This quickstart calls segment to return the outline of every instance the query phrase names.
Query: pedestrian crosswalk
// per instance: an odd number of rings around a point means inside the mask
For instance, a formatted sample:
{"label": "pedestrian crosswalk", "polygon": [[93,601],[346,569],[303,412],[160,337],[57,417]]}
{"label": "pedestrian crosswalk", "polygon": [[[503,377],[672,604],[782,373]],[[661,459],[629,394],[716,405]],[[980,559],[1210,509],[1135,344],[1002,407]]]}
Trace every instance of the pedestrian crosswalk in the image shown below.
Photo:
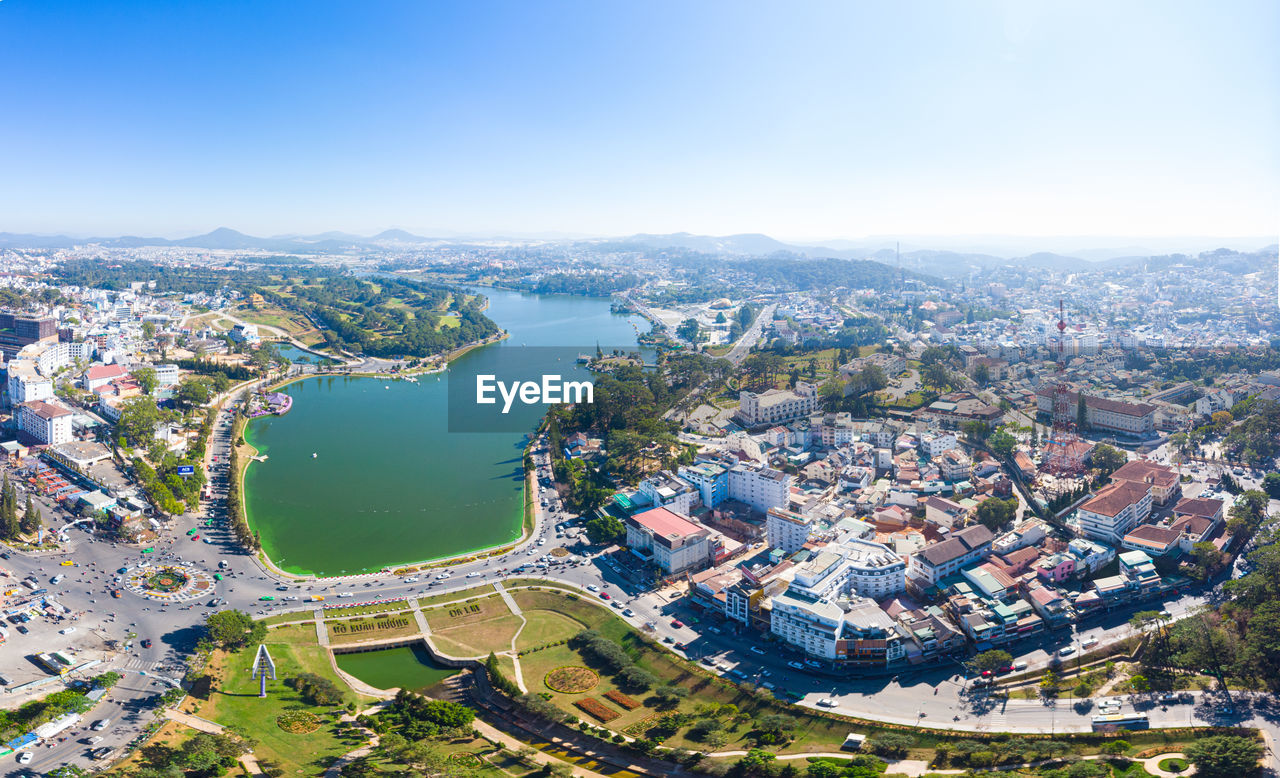
{"label": "pedestrian crosswalk", "polygon": [[139,657],[134,657],[127,660],[124,665],[124,668],[130,670],[143,670],[147,671],[152,670],[159,666],[159,662],[145,660]]}

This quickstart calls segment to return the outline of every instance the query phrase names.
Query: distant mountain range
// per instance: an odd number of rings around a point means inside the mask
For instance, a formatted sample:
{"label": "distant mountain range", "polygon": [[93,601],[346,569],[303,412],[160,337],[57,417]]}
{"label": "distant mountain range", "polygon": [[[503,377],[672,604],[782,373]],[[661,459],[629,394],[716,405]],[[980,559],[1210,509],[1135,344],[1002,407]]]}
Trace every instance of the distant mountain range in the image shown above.
{"label": "distant mountain range", "polygon": [[[639,234],[618,238],[571,238],[531,240],[525,242],[586,244],[622,248],[679,249],[714,255],[870,259],[926,274],[953,277],[1001,265],[1061,271],[1130,267],[1149,262],[1168,264],[1161,256],[1180,252],[1192,255],[1221,248],[1250,255],[1276,255],[1276,245],[1269,238],[1190,238],[1110,239],[1123,248],[1105,249],[1107,238],[1040,238],[1009,236],[904,237],[899,255],[894,240],[878,236],[857,241],[832,239],[827,246],[787,243],[759,233],[712,236],[682,232],[667,234]],[[293,254],[324,254],[419,245],[483,243],[498,240],[510,243],[522,242],[512,238],[431,238],[392,228],[371,236],[334,231],[311,235],[290,234],[259,238],[223,226],[203,235],[179,239],[133,236],[78,238],[61,235],[41,235],[0,232],[0,248],[66,248],[93,244],[114,248],[162,247],[169,246],[224,250],[254,250]],[[1075,245],[1066,253],[1042,251],[1018,252],[1016,248],[1036,246],[1036,240],[1045,245]],[[953,249],[939,248],[949,242]]]}
{"label": "distant mountain range", "polygon": [[259,250],[286,253],[329,253],[349,251],[367,247],[435,243],[443,241],[415,235],[400,229],[390,229],[369,237],[340,232],[328,232],[317,235],[282,235],[270,237],[255,237],[223,226],[205,234],[179,239],[132,236],[76,238],[63,235],[40,235],[0,232],[0,248],[66,248],[93,244],[114,248],[135,248],[149,246],[171,246],[227,250]]}

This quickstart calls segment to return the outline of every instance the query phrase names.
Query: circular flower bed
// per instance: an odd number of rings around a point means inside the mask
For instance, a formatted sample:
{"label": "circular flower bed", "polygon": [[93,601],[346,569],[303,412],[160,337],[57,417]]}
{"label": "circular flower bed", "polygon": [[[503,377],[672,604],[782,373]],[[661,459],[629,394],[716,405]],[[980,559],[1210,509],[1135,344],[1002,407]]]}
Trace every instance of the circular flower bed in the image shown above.
{"label": "circular flower bed", "polygon": [[584,693],[594,688],[599,683],[599,675],[594,671],[584,666],[562,666],[551,671],[547,674],[544,680],[545,685],[554,691],[567,694]]}
{"label": "circular flower bed", "polygon": [[188,575],[180,569],[165,567],[144,581],[144,585],[147,590],[162,592],[175,592],[183,588],[190,580]]}
{"label": "circular flower bed", "polygon": [[467,752],[455,752],[448,757],[449,761],[454,764],[465,768],[478,769],[482,767],[483,763],[482,759],[476,754]]}
{"label": "circular flower bed", "polygon": [[317,730],[321,724],[319,717],[309,711],[291,710],[279,715],[276,720],[277,725],[281,730],[293,734],[308,734]]}
{"label": "circular flower bed", "polygon": [[1189,764],[1185,759],[1179,758],[1167,758],[1159,761],[1157,766],[1162,770],[1174,773],[1182,773],[1188,769]]}

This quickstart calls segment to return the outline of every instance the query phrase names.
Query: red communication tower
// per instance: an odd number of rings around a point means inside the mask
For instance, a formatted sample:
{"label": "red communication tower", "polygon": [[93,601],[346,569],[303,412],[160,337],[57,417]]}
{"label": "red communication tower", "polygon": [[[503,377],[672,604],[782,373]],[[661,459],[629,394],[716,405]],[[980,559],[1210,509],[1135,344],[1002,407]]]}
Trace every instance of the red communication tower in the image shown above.
{"label": "red communication tower", "polygon": [[1066,476],[1078,475],[1083,469],[1083,447],[1076,433],[1075,415],[1071,400],[1071,388],[1065,379],[1066,358],[1064,345],[1066,324],[1063,302],[1059,300],[1057,351],[1056,382],[1053,393],[1052,420],[1052,433],[1046,444],[1046,457],[1047,469],[1055,475]]}

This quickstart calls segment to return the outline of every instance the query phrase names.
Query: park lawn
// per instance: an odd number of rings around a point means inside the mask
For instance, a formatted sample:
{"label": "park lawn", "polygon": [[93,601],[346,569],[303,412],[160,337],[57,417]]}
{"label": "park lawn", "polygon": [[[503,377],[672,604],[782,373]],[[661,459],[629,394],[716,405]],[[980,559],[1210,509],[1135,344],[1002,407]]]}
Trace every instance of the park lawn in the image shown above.
{"label": "park lawn", "polygon": [[569,639],[584,629],[584,625],[572,617],[550,610],[524,610],[525,625],[517,637],[515,646],[518,651],[522,651]]}
{"label": "park lawn", "polygon": [[[509,778],[509,776],[523,776],[535,774],[530,769],[522,765],[512,753],[483,739],[432,742],[442,754],[449,755],[466,753],[479,757],[483,764],[464,773],[477,778]],[[372,763],[378,774],[405,776],[404,768],[381,758],[376,758]],[[451,761],[461,769],[465,765]]]}
{"label": "park lawn", "polygon": [[267,699],[258,698],[258,681],[250,678],[255,652],[247,649],[231,654],[218,652],[210,664],[210,671],[216,679],[210,699],[201,703],[197,715],[224,725],[240,727],[258,741],[254,752],[259,759],[280,764],[286,775],[319,773],[334,758],[358,746],[363,741],[350,737],[340,738],[334,731],[334,720],[327,716],[328,709],[312,709],[324,722],[318,730],[305,736],[286,733],[276,725],[276,717],[288,709],[308,706],[297,693],[285,685],[285,680],[307,671],[331,680],[346,693],[347,700],[362,702],[366,699],[354,693],[332,670],[327,651],[317,644],[314,627],[284,626],[272,630],[267,634],[266,644],[276,665],[277,681],[268,681]]}
{"label": "park lawn", "polygon": [[492,652],[511,650],[512,642],[524,622],[521,617],[508,613],[508,615],[495,617],[484,621],[477,621],[443,630],[437,631],[433,629],[431,637],[434,644],[447,654],[457,657],[483,657]]}
{"label": "park lawn", "polygon": [[326,620],[351,616],[359,616],[394,611],[401,611],[409,608],[406,598],[363,605],[337,608],[329,608],[324,610],[324,616]]}
{"label": "park lawn", "polygon": [[[732,703],[752,719],[774,713],[789,715],[799,722],[792,742],[779,753],[804,753],[836,751],[851,730],[871,736],[884,732],[902,732],[902,728],[846,720],[785,703],[760,690],[751,692],[682,659],[649,640],[595,601],[579,600],[577,606],[597,611],[599,620],[593,628],[621,645],[639,666],[655,675],[662,683],[688,688],[691,694],[673,710],[692,714],[699,705]],[[581,719],[596,721],[572,705],[574,701],[588,695],[623,714],[606,725],[615,732],[659,712],[648,701],[647,693],[628,693],[646,704],[634,711],[624,711],[601,696],[615,687],[612,678],[602,673],[599,685],[586,694],[572,695],[556,693],[545,686],[545,675],[557,667],[568,665],[590,666],[575,649],[562,645],[521,655],[522,677],[530,693],[547,692],[558,706]],[[1176,751],[1189,741],[1186,734],[1156,730],[1126,732],[1123,737],[1138,750],[1160,745]],[[952,736],[924,731],[915,733],[916,743],[910,750],[910,759],[931,759],[936,743],[973,736],[962,733]],[[730,739],[720,750],[748,748],[749,723],[735,728],[726,721],[726,733]],[[699,749],[706,747],[685,737],[687,727],[663,742],[666,746]],[[1081,755],[1097,753],[1101,739],[1076,744]],[[1136,774],[1126,778],[1142,778]]]}
{"label": "park lawn", "polygon": [[418,604],[424,611],[428,608],[442,604],[477,597],[495,594],[492,584],[485,584],[472,588],[448,592],[428,597],[417,597]]}
{"label": "park lawn", "polygon": [[[564,694],[550,689],[545,682],[546,675],[560,666],[582,666],[591,667],[576,650],[566,645],[560,645],[522,655],[520,660],[523,680],[528,691],[533,694],[546,693],[551,695],[553,703],[575,716],[596,725],[605,726],[614,731],[619,731],[656,713],[655,709],[646,704],[632,711],[627,711],[604,697],[607,692],[618,689],[612,678],[595,668],[600,674],[599,683],[591,690],[578,694]],[[621,715],[607,723],[603,723],[576,707],[572,703],[588,697],[592,698]],[[645,692],[627,692],[630,697],[643,702],[650,695]]]}
{"label": "park lawn", "polygon": [[440,316],[438,328],[456,328],[460,326],[460,320],[458,316],[453,314]]}
{"label": "park lawn", "polygon": [[309,612],[293,612],[272,615],[260,620],[270,627],[277,625],[289,624],[310,623],[314,621],[314,614]]}
{"label": "park lawn", "polygon": [[595,628],[610,621],[611,614],[608,610],[577,594],[543,590],[523,589],[510,592],[512,598],[526,615],[531,611],[550,611],[568,618],[579,624],[578,631]]}
{"label": "park lawn", "polygon": [[468,625],[475,624],[505,616],[512,615],[504,601],[495,591],[490,590],[488,594],[466,601],[422,610],[433,633]]}
{"label": "park lawn", "polygon": [[553,580],[515,577],[503,581],[504,588],[510,592],[519,587],[524,587],[561,590],[573,593],[581,596],[585,596],[580,588]]}
{"label": "park lawn", "polygon": [[336,620],[326,622],[330,642],[337,645],[420,635],[420,629],[411,611],[404,611],[373,616]]}

